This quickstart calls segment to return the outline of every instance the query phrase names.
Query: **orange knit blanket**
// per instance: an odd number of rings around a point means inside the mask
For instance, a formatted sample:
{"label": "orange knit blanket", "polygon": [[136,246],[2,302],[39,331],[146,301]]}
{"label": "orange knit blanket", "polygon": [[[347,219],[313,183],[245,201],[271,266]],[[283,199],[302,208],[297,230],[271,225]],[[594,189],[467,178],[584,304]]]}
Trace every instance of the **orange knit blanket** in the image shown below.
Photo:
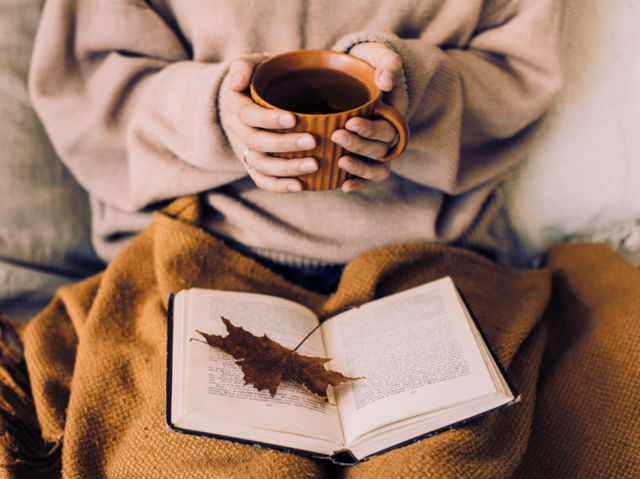
{"label": "orange knit blanket", "polygon": [[[540,478],[640,477],[640,270],[602,245],[564,245],[550,249],[544,269],[519,272],[506,270],[467,250],[431,245],[403,245],[375,250],[353,260],[345,269],[339,288],[332,296],[323,296],[300,289],[257,263],[233,251],[198,227],[199,207],[194,197],[175,201],[99,275],[60,290],[48,308],[31,321],[21,334],[33,402],[43,438],[50,443],[47,475],[80,478],[164,478],[333,477],[358,478]],[[285,297],[306,304],[324,318],[350,304],[363,302],[443,276],[452,275],[523,398],[518,404],[450,431],[376,457],[347,469],[289,453],[172,432],[165,425],[166,300],[170,292],[191,286],[257,292]],[[10,440],[0,441],[0,473],[8,477],[39,477],[30,461],[15,464]],[[6,399],[14,386],[0,367],[1,398]]]}

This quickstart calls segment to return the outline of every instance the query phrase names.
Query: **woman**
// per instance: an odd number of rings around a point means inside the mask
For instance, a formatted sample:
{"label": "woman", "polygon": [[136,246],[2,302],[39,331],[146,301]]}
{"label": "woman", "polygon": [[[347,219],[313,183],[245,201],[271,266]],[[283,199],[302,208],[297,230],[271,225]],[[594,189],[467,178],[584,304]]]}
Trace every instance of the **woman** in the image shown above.
{"label": "woman", "polygon": [[[496,186],[503,173],[523,157],[522,145],[529,125],[541,116],[561,84],[557,55],[559,6],[551,0],[431,1],[329,1],[243,2],[140,0],[48,0],[36,43],[31,78],[33,101],[59,154],[91,196],[95,250],[107,261],[114,257],[126,241],[149,223],[152,211],[175,197],[199,193],[209,207],[204,227],[227,243],[313,290],[332,291],[344,264],[361,253],[385,245],[416,242],[461,245],[503,261],[507,256],[505,231],[496,220],[499,204]],[[352,154],[340,159],[340,167],[356,176],[335,192],[304,192],[294,176],[316,169],[316,159],[281,160],[269,156],[270,152],[307,150],[315,140],[308,134],[277,134],[263,130],[290,127],[294,118],[282,111],[267,111],[252,103],[246,90],[254,66],[267,55],[302,48],[336,49],[360,57],[376,67],[376,81],[390,103],[405,114],[412,134],[407,151],[392,163],[380,163],[396,133],[388,122],[353,119],[332,138]]]}

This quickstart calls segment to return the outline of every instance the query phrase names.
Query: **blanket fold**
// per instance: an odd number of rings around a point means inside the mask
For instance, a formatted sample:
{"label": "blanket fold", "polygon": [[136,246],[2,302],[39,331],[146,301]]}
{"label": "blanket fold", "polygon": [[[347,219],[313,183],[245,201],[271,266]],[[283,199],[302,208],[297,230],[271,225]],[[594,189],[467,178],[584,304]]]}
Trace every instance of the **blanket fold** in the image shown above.
{"label": "blanket fold", "polygon": [[[306,291],[232,249],[199,228],[200,209],[197,198],[189,197],[171,203],[101,274],[60,290],[50,305],[26,326],[22,338],[35,408],[44,440],[62,444],[62,473],[64,477],[91,478],[259,477],[434,478],[639,477],[640,388],[638,370],[640,330],[640,271],[615,253],[601,245],[564,245],[551,249],[545,268],[521,272],[504,269],[471,252],[457,248],[423,244],[399,245],[370,251],[347,264],[337,291],[329,297]],[[522,397],[518,404],[458,428],[387,453],[348,469],[294,454],[169,431],[165,425],[166,311],[168,293],[191,287],[249,291],[285,297],[306,305],[324,318],[346,308],[444,276],[451,274]],[[21,477],[7,468],[0,471],[8,477]]]}
{"label": "blanket fold", "polygon": [[34,404],[24,358],[22,343],[15,325],[6,315],[0,312],[0,464],[8,474],[29,477],[33,479],[58,477],[60,473],[60,462],[61,442],[48,442],[43,439],[35,413]]}

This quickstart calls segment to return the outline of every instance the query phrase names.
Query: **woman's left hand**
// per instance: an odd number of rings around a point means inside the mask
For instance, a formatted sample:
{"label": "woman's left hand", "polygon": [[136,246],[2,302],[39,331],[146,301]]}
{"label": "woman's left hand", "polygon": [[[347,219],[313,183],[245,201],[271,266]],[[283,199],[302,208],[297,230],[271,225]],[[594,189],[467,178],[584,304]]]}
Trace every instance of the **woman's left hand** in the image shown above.
{"label": "woman's left hand", "polygon": [[[361,191],[372,181],[382,181],[388,178],[391,171],[390,162],[383,163],[378,160],[384,157],[392,146],[397,133],[393,125],[384,119],[370,120],[360,117],[355,117],[348,120],[344,129],[336,130],[332,136],[332,140],[354,155],[346,155],[340,158],[338,164],[340,168],[355,176],[347,180],[342,187],[343,192]],[[366,61],[375,67],[375,84],[385,93],[384,100],[404,115],[408,108],[408,97],[406,91],[398,86],[398,79],[402,70],[402,60],[399,55],[381,43],[361,43],[351,49],[350,54]]]}

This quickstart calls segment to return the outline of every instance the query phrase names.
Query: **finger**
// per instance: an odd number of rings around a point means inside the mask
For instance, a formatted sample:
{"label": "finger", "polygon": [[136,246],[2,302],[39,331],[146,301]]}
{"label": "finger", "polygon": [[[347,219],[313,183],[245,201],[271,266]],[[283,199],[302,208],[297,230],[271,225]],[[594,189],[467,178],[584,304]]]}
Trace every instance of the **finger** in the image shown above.
{"label": "finger", "polygon": [[376,65],[376,72],[374,78],[376,84],[381,90],[389,92],[393,89],[402,70],[403,65],[402,58],[395,52],[385,47],[385,50],[381,52]]}
{"label": "finger", "polygon": [[247,57],[239,58],[232,61],[229,67],[230,82],[229,85],[232,90],[239,92],[247,89],[254,69],[257,64],[266,58],[266,55],[262,54],[258,54]]}
{"label": "finger", "polygon": [[255,103],[251,98],[241,93],[234,93],[229,96],[228,106],[238,119],[247,126],[266,129],[275,129],[290,128],[295,126],[296,120],[294,115],[286,111],[264,108]]}
{"label": "finger", "polygon": [[381,163],[359,159],[348,155],[340,158],[337,165],[346,172],[358,177],[373,181],[384,181],[390,176],[390,163]]}
{"label": "finger", "polygon": [[350,178],[344,182],[341,188],[344,193],[350,193],[364,190],[371,182],[367,180],[360,178]]}
{"label": "finger", "polygon": [[375,83],[378,88],[383,91],[387,92],[391,91],[394,87],[395,83],[395,76],[387,71],[376,70],[374,78]]}
{"label": "finger", "polygon": [[315,147],[315,141],[312,135],[308,133],[278,133],[252,129],[246,141],[247,146],[253,150],[266,153],[279,153],[298,152],[310,150]]}
{"label": "finger", "polygon": [[318,169],[317,161],[311,157],[295,159],[284,159],[266,155],[251,150],[246,159],[251,168],[264,175],[276,177],[291,177],[314,172]]}
{"label": "finger", "polygon": [[346,123],[345,128],[350,131],[355,133],[361,137],[372,140],[390,143],[395,137],[396,131],[392,124],[383,119],[377,120],[370,120],[360,117],[355,117],[350,119]]}
{"label": "finger", "polygon": [[298,192],[302,190],[302,184],[299,179],[291,178],[280,178],[262,174],[254,169],[248,170],[249,175],[258,187],[272,192],[283,193],[287,193]]}
{"label": "finger", "polygon": [[315,148],[316,143],[313,135],[306,133],[280,133],[261,130],[249,127],[242,123],[237,119],[232,118],[228,125],[249,149],[263,153],[286,153],[306,151]]}
{"label": "finger", "polygon": [[331,140],[352,153],[373,159],[381,159],[387,155],[389,147],[386,143],[365,139],[357,135],[346,130],[341,129],[336,131],[331,135]]}
{"label": "finger", "polygon": [[397,53],[381,43],[361,43],[353,48],[349,53],[366,61],[376,68],[374,79],[377,87],[384,91],[391,91],[395,85],[403,66],[402,58]]}

